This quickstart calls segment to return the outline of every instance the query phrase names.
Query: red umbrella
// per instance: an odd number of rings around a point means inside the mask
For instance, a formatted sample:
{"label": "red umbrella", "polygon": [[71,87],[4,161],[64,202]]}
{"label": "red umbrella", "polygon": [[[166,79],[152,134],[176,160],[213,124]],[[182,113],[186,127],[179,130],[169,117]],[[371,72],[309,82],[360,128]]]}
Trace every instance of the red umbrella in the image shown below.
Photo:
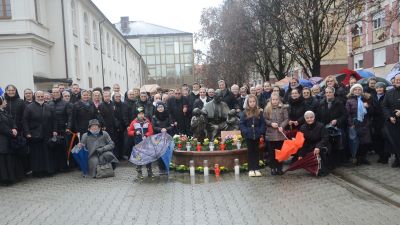
{"label": "red umbrella", "polygon": [[349,85],[349,81],[351,76],[355,77],[357,81],[361,79],[362,78],[356,71],[348,69],[349,68],[345,68],[339,72],[347,75],[346,76],[342,82],[342,84],[346,86]]}
{"label": "red umbrella", "polygon": [[296,137],[295,139],[291,140],[285,140],[283,143],[281,150],[275,149],[275,159],[281,162],[286,160],[289,159],[290,156],[294,154],[303,146],[304,140],[304,134],[301,132],[297,132]]}
{"label": "red umbrella", "polygon": [[312,152],[311,152],[306,155],[306,156],[290,165],[284,172],[285,173],[288,171],[293,171],[299,169],[304,169],[309,172],[313,175],[318,176],[318,173],[321,168],[321,159],[319,155],[316,155]]}

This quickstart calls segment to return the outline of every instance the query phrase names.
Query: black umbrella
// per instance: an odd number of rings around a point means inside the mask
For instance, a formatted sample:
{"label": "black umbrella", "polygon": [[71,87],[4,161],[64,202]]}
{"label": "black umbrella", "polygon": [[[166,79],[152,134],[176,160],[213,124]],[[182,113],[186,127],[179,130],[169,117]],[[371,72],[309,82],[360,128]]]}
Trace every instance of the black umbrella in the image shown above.
{"label": "black umbrella", "polygon": [[[382,82],[387,86],[385,87],[390,86],[393,85],[390,82],[383,78],[379,77],[374,77],[377,81],[378,82]],[[370,78],[363,78],[359,80],[358,79],[357,83],[362,85],[363,87],[368,86],[368,79]]]}

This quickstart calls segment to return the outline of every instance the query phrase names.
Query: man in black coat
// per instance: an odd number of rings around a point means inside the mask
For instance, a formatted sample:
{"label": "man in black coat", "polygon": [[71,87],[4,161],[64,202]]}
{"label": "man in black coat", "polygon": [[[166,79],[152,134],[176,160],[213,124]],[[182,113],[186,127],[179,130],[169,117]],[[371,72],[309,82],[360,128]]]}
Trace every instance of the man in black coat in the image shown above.
{"label": "man in black coat", "polygon": [[72,84],[71,88],[71,92],[70,101],[73,105],[76,101],[77,103],[81,98],[81,92],[80,88],[78,84]]}
{"label": "man in black coat", "polygon": [[[110,136],[113,142],[116,143],[117,139],[116,130],[117,126],[117,122],[118,123],[116,118],[115,113],[116,108],[114,102],[111,101],[111,95],[110,91],[104,91],[103,94],[103,102],[99,105],[98,109],[100,122],[102,125],[102,129],[106,131]],[[113,151],[113,154],[119,158],[118,151],[115,147]]]}
{"label": "man in black coat", "polygon": [[220,91],[221,89],[222,95],[222,101],[226,103],[230,109],[235,109],[235,108],[237,105],[237,101],[235,97],[231,91],[230,91],[226,88],[226,84],[224,80],[220,80],[219,82],[218,80],[218,84]]}
{"label": "man in black coat", "polygon": [[384,128],[387,139],[387,143],[385,144],[389,147],[386,149],[391,149],[391,153],[395,153],[395,160],[391,167],[400,167],[400,157],[399,159],[400,153],[400,74],[395,76],[394,83],[394,88],[388,91],[383,101],[383,111],[386,123],[386,127]]}
{"label": "man in black coat", "polygon": [[182,96],[181,92],[182,91],[178,88],[174,90],[174,96],[171,97],[168,101],[168,110],[170,114],[176,128],[176,132],[174,133],[181,134],[191,135],[190,127],[191,115],[191,111],[188,99],[187,98]]}
{"label": "man in black coat", "polygon": [[200,97],[195,100],[193,105],[192,108],[193,109],[197,108],[202,109],[203,109],[204,105],[208,102],[212,100],[208,97],[207,98],[207,93],[205,88],[200,88],[199,93]]}
{"label": "man in black coat", "polygon": [[192,87],[192,91],[190,93],[188,97],[189,98],[189,102],[191,107],[194,108],[193,105],[197,98],[198,99],[200,96],[200,85],[196,82],[194,83],[193,83]]}
{"label": "man in black coat", "polygon": [[146,92],[141,92],[140,95],[140,97],[138,101],[136,101],[136,106],[135,104],[134,112],[135,118],[138,113],[137,109],[140,107],[143,107],[145,111],[145,117],[147,117],[151,122],[154,111],[154,107],[151,101],[149,101],[149,98]]}
{"label": "man in black coat", "polygon": [[93,102],[89,101],[89,95],[90,95],[89,91],[85,90],[82,93],[81,100],[77,101],[79,102],[74,103],[72,113],[73,117],[72,118],[72,127],[74,132],[80,133],[80,136],[87,132],[88,125],[90,120],[94,119],[98,119],[98,112]]}
{"label": "man in black coat", "polygon": [[61,95],[59,88],[53,88],[52,90],[53,100],[48,103],[48,106],[53,110],[56,123],[56,131],[58,134],[58,141],[52,146],[55,154],[55,165],[56,171],[65,171],[67,168],[67,150],[66,152],[67,142],[66,144],[67,136],[71,131],[72,123],[72,105],[62,100]]}
{"label": "man in black coat", "polygon": [[122,111],[122,121],[121,126],[123,127],[124,133],[124,139],[123,146],[124,144],[123,151],[123,157],[127,159],[130,154],[132,147],[134,144],[134,139],[128,136],[127,131],[129,128],[130,124],[136,117],[135,111],[136,109],[136,103],[137,99],[135,94],[137,90],[136,91],[132,90],[127,91],[127,92],[125,100],[121,107]]}

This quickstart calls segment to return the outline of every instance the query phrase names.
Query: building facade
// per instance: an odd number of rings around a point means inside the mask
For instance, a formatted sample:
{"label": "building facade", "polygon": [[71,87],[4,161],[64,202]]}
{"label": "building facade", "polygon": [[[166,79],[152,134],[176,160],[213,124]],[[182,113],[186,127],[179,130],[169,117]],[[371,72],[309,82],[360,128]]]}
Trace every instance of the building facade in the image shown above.
{"label": "building facade", "polygon": [[348,64],[349,68],[358,69],[367,69],[375,73],[376,76],[385,77],[397,62],[399,62],[399,43],[400,39],[399,26],[399,0],[383,0],[381,1],[368,1],[368,3],[360,5],[354,12],[351,17],[347,29],[348,57]]}
{"label": "building facade", "polygon": [[0,0],[6,7],[0,8],[0,86],[3,87],[8,84],[15,84],[19,89],[30,88],[46,90],[52,87],[53,83],[77,83],[83,88],[88,89],[96,87],[111,86],[116,83],[120,84],[122,92],[135,87],[140,87],[146,79],[148,70],[142,57],[96,6],[91,0]]}
{"label": "building facade", "polygon": [[174,87],[185,83],[189,84],[194,81],[194,64],[193,41],[193,34],[144,22],[136,21],[129,21],[129,17],[121,17],[121,21],[114,25],[129,41],[139,52],[143,56],[149,71],[149,75],[146,83],[151,84],[157,84],[163,87]]}

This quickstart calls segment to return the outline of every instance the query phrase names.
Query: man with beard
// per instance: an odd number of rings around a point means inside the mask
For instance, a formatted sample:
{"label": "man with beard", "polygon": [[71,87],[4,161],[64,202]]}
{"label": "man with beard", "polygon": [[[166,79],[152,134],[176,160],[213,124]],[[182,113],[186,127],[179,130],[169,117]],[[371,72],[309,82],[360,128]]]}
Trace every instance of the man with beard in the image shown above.
{"label": "man with beard", "polygon": [[191,133],[190,129],[191,111],[188,99],[186,97],[182,96],[182,91],[178,88],[174,90],[174,96],[170,97],[168,101],[168,106],[169,112],[176,128],[176,133],[179,134],[183,134],[190,135]]}
{"label": "man with beard", "polygon": [[73,105],[76,101],[77,103],[81,98],[81,92],[80,88],[78,84],[73,84],[71,87],[71,94],[70,101]]}
{"label": "man with beard", "polygon": [[71,133],[72,119],[72,108],[70,104],[61,99],[61,94],[59,88],[53,88],[52,91],[53,96],[53,100],[48,103],[49,107],[53,110],[56,123],[56,127],[55,129],[58,135],[57,140],[53,144],[52,149],[54,152],[54,156],[55,166],[56,172],[65,171],[67,168],[66,135]]}

